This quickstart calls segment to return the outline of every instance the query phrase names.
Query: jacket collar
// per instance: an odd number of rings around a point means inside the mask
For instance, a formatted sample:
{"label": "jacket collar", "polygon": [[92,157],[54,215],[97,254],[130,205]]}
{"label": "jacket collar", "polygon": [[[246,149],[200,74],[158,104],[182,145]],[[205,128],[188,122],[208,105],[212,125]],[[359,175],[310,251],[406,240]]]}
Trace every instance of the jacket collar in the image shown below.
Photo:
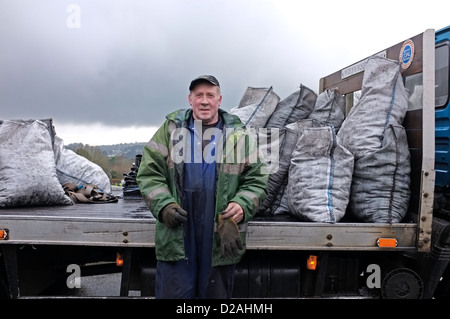
{"label": "jacket collar", "polygon": [[[166,116],[167,119],[175,122],[177,127],[188,127],[189,123],[189,119],[191,118],[192,114],[192,109],[181,109],[171,113]],[[235,115],[229,113],[219,108],[219,115],[222,119],[225,127],[243,128],[244,126],[240,119]]]}

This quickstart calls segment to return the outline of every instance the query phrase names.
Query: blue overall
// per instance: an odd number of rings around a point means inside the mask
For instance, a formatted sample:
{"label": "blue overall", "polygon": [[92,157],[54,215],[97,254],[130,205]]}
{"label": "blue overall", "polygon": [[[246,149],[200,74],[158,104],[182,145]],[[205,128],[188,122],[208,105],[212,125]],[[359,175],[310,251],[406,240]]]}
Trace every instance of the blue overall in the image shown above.
{"label": "blue overall", "polygon": [[[202,139],[203,134],[200,122],[194,123],[192,117],[188,125],[191,135],[191,159],[187,158],[184,165],[183,194],[182,208],[188,212],[188,221],[184,224],[185,238],[185,247],[186,259],[181,261],[169,262],[158,261],[156,276],[156,298],[231,298],[235,265],[228,266],[212,267],[212,248],[214,225],[215,209],[216,164],[214,159],[215,153],[215,141],[219,140],[214,134],[206,146],[205,157],[203,150],[204,143]],[[215,127],[221,130],[223,125],[221,118]]]}

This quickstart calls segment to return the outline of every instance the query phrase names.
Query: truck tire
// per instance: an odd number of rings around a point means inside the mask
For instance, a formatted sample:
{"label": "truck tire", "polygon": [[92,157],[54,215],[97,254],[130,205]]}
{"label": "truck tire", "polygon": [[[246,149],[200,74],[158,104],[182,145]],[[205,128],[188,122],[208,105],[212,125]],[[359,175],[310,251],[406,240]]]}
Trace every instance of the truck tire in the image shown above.
{"label": "truck tire", "polygon": [[422,280],[419,275],[410,269],[406,268],[397,268],[388,273],[383,280],[381,288],[381,294],[383,299],[421,299],[423,295],[424,288]]}

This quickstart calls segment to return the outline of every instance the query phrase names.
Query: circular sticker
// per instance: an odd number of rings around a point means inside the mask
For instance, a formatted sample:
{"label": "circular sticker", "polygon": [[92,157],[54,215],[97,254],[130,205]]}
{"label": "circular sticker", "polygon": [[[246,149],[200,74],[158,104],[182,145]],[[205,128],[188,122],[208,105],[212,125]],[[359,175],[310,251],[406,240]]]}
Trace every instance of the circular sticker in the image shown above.
{"label": "circular sticker", "polygon": [[413,41],[409,39],[404,42],[401,48],[399,56],[399,60],[401,64],[402,69],[407,69],[411,64],[413,60],[414,56],[414,43]]}

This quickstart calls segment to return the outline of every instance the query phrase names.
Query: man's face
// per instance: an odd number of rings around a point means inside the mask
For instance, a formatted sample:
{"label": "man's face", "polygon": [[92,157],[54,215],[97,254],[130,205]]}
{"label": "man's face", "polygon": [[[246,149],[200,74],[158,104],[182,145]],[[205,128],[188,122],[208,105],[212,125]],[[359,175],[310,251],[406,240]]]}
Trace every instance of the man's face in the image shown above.
{"label": "man's face", "polygon": [[218,111],[222,99],[222,95],[220,93],[220,89],[216,86],[205,82],[197,84],[188,96],[189,102],[192,107],[193,111],[193,116],[195,120],[201,120],[205,125],[217,123],[218,119]]}

